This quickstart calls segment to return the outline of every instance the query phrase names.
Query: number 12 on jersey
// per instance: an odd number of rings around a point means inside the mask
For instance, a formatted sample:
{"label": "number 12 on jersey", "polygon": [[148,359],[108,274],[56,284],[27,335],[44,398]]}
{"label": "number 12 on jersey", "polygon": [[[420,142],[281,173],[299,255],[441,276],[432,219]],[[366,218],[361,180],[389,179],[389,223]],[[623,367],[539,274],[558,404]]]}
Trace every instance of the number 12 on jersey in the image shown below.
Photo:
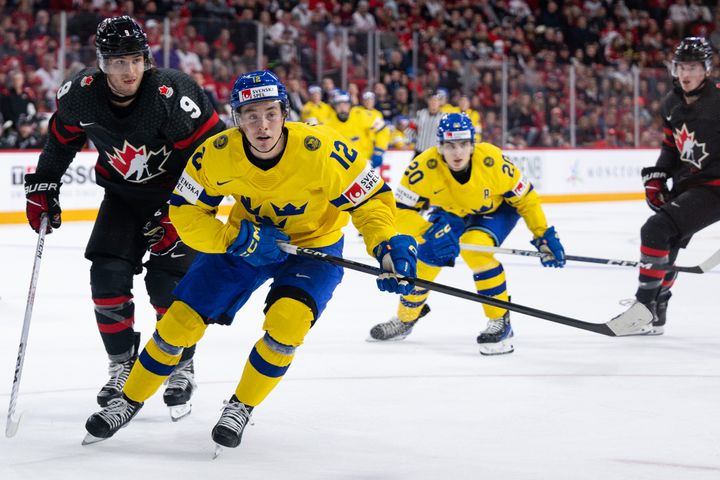
{"label": "number 12 on jersey", "polygon": [[344,142],[338,140],[334,142],[334,150],[329,156],[337,161],[346,169],[350,169],[350,163],[352,163],[356,160],[357,156],[357,151],[347,146]]}

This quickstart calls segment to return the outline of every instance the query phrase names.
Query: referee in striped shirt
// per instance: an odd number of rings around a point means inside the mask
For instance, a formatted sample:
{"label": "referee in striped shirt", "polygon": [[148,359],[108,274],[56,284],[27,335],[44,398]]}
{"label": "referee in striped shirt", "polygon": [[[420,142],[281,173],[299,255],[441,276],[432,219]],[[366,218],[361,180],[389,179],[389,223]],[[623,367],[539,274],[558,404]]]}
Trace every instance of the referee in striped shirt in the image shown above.
{"label": "referee in striped shirt", "polygon": [[417,131],[415,146],[416,156],[429,148],[437,145],[437,130],[443,114],[440,110],[440,101],[437,95],[431,95],[428,100],[428,107],[417,112],[415,123]]}

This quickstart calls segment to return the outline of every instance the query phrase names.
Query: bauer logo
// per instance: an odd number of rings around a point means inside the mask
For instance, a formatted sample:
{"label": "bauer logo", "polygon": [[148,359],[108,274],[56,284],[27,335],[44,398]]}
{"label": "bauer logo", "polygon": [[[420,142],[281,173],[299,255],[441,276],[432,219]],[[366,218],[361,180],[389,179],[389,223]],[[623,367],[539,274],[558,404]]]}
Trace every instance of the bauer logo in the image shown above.
{"label": "bauer logo", "polygon": [[199,183],[192,178],[187,173],[183,173],[176,186],[176,191],[187,201],[191,204],[195,205],[203,190]]}
{"label": "bauer logo", "polygon": [[267,86],[257,87],[246,89],[241,91],[242,100],[248,100],[271,97],[278,97],[278,89],[277,85],[271,85]]}

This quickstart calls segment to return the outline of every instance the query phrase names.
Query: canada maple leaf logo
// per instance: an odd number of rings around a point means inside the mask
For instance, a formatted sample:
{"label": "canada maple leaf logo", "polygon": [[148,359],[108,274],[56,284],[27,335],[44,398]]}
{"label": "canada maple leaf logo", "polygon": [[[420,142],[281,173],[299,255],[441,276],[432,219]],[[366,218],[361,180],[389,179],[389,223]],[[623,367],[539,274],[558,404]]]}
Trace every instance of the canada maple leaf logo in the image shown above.
{"label": "canada maple leaf logo", "polygon": [[163,145],[159,150],[149,152],[146,146],[135,147],[126,140],[125,141],[121,150],[113,146],[114,154],[105,151],[109,164],[127,181],[135,183],[143,183],[166,172],[163,167],[172,152]]}
{"label": "canada maple leaf logo", "polygon": [[173,88],[166,85],[161,85],[158,89],[160,94],[166,97],[166,98],[170,98],[173,94],[174,92]]}
{"label": "canada maple leaf logo", "polygon": [[702,167],[702,161],[709,155],[706,149],[706,143],[699,143],[695,137],[695,132],[689,131],[684,123],[680,129],[675,129],[673,134],[674,136],[676,146],[680,154],[680,160],[691,164],[700,170]]}

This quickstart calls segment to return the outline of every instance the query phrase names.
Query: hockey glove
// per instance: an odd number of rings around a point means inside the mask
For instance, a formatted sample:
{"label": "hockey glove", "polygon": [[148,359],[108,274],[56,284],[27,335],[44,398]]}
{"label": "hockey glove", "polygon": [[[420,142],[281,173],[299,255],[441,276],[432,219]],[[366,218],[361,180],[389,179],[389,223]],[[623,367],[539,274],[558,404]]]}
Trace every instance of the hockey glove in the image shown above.
{"label": "hockey glove", "polygon": [[541,262],[544,267],[550,267],[561,268],[566,264],[566,259],[564,249],[554,228],[551,226],[546,230],[542,236],[531,241],[538,251],[542,253]]}
{"label": "hockey glove", "polygon": [[244,218],[240,224],[240,230],[236,239],[226,252],[232,255],[241,257],[248,263],[253,266],[258,267],[283,261],[287,258],[288,254],[278,248],[277,241],[287,242],[291,239],[284,233],[273,226],[269,225],[257,225]]}
{"label": "hockey glove", "polygon": [[53,229],[61,227],[61,210],[59,202],[59,190],[61,186],[60,182],[51,180],[41,175],[35,173],[25,175],[26,215],[32,229],[38,233],[41,223],[41,218],[44,213],[48,213],[49,219],[46,233],[51,233]]}
{"label": "hockey glove", "polygon": [[181,241],[179,235],[169,217],[167,204],[156,211],[153,216],[144,226],[142,232],[148,241],[148,248],[151,254],[160,256],[165,255],[173,251]]}
{"label": "hockey glove", "polygon": [[[443,211],[439,210],[430,215],[429,220],[434,222],[425,232],[422,236],[425,241],[418,246],[418,258],[427,264],[440,267],[445,266],[454,266],[455,258],[460,254],[459,240],[459,236],[464,228],[464,223],[459,217]],[[463,226],[459,233],[452,227],[452,223],[457,224],[457,221],[461,222]],[[455,221],[450,217],[454,217]]]}
{"label": "hockey glove", "polygon": [[371,157],[371,166],[374,168],[378,168],[382,166],[383,160],[383,156],[385,152],[383,149],[375,147],[373,150],[373,153]]}
{"label": "hockey glove", "polygon": [[668,201],[670,193],[667,184],[668,173],[663,169],[655,167],[642,168],[641,173],[645,191],[646,201],[649,207],[654,211],[659,211],[662,206]]}
{"label": "hockey glove", "polygon": [[412,292],[414,286],[411,281],[416,275],[417,251],[416,243],[413,237],[406,235],[395,235],[387,241],[384,241],[375,247],[374,252],[376,259],[379,261],[382,272],[377,279],[378,288],[382,291],[386,291],[406,295]]}

